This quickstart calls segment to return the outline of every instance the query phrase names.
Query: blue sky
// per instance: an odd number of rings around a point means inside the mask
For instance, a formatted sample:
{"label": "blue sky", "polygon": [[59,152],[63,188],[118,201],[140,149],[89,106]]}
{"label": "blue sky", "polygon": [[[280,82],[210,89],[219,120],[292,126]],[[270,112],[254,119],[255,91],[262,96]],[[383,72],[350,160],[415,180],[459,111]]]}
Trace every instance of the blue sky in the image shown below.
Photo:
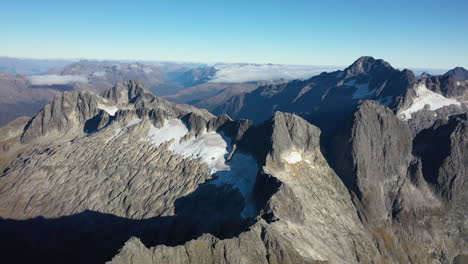
{"label": "blue sky", "polygon": [[212,62],[243,62],[322,65],[348,65],[360,56],[369,55],[389,61],[393,66],[405,67],[451,68],[455,66],[468,67],[468,1],[410,1],[406,0],[382,1],[299,1],[295,0],[275,1],[245,1],[241,0],[233,1],[86,1],[37,1],[3,0],[1,5],[0,28],[0,55],[16,57],[43,58],[80,58],[103,59],[157,60]]}

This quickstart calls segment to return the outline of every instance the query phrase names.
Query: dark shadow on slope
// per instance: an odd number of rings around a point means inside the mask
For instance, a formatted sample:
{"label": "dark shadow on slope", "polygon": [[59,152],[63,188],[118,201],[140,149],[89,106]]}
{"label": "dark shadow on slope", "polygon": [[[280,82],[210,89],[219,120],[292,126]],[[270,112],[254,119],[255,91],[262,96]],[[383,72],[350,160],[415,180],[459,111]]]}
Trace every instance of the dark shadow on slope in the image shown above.
{"label": "dark shadow on slope", "polygon": [[[352,106],[348,104],[346,111],[342,111],[329,120],[318,120],[319,116],[311,117],[307,120],[315,125],[314,121],[316,121],[317,125],[321,130],[320,141],[320,149],[329,166],[342,181],[348,189],[351,195],[356,195],[358,199],[361,199],[361,192],[357,184],[356,168],[354,167],[353,162],[351,145],[353,124],[354,120],[354,113],[357,109],[357,105]],[[337,122],[331,126],[330,122]]]}
{"label": "dark shadow on slope", "polygon": [[443,163],[448,156],[450,156],[451,146],[451,136],[457,125],[457,118],[465,116],[463,114],[450,117],[447,121],[440,121],[436,123],[431,127],[423,130],[417,134],[413,142],[413,155],[420,157],[422,162],[422,173],[426,181],[435,186],[438,186],[439,169],[442,167]]}
{"label": "dark shadow on slope", "polygon": [[0,219],[0,251],[2,258],[2,263],[103,263],[111,259],[125,243],[133,236],[137,237],[148,247],[164,244],[170,246],[181,245],[206,233],[210,233],[221,239],[234,237],[247,230],[254,220],[241,218],[240,213],[244,206],[244,200],[239,191],[227,185],[220,187],[210,184],[202,184],[196,191],[185,197],[179,198],[175,203],[175,216],[157,217],[140,220],[134,220],[103,213],[88,211],[73,215],[50,219],[40,217],[24,220]]}

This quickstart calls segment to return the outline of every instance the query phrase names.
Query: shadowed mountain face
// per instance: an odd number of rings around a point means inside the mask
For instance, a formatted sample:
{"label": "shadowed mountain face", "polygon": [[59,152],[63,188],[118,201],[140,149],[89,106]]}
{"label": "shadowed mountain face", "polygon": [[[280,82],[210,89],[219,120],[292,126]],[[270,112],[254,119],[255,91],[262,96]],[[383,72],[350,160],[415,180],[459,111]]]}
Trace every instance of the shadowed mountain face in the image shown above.
{"label": "shadowed mountain face", "polygon": [[457,67],[453,69],[444,74],[444,76],[452,76],[455,80],[460,81],[467,80],[468,78],[468,70],[462,67]]}
{"label": "shadowed mountain face", "polygon": [[[392,109],[395,113],[399,113],[409,108],[413,101],[419,97],[430,98],[425,102],[418,100],[413,109],[423,110],[425,103],[434,104],[431,100],[434,96],[418,92],[418,87],[422,86],[426,89],[447,98],[454,98],[460,102],[454,104],[459,106],[467,101],[466,94],[467,89],[466,78],[460,81],[462,69],[457,68],[444,75],[424,77],[417,80],[413,73],[406,69],[402,71],[395,69],[387,62],[369,57],[361,57],[351,65],[342,71],[321,74],[304,81],[296,80],[278,84],[273,84],[262,86],[250,92],[246,92],[229,98],[211,110],[216,114],[228,114],[234,118],[247,118],[252,120],[257,124],[270,118],[275,111],[284,111],[298,114],[328,133],[333,133],[349,118],[359,102],[363,100],[373,100]],[[450,110],[453,115],[458,111]],[[436,104],[434,110],[439,109]],[[458,77],[454,77],[456,72]]]}
{"label": "shadowed mountain face", "polygon": [[213,111],[216,113],[226,112],[236,118],[249,118],[257,122],[261,122],[269,118],[274,111],[284,111],[297,113],[323,129],[336,129],[336,125],[342,122],[353,110],[360,100],[370,99],[378,101],[393,108],[399,105],[406,92],[415,81],[415,76],[408,70],[400,71],[393,68],[386,62],[382,60],[376,60],[370,57],[362,57],[350,66],[342,71],[321,74],[304,81],[293,81],[281,84],[263,86],[250,93],[244,94],[229,100],[223,105]]}
{"label": "shadowed mountain face", "polygon": [[[305,81],[295,81],[263,86],[243,96],[233,96],[242,104],[225,106],[253,116],[255,121],[244,119],[235,121],[226,115],[215,116],[205,110],[188,105],[176,104],[155,96],[141,83],[133,81],[120,83],[98,95],[87,91],[62,92],[32,118],[17,120],[0,129],[0,181],[0,226],[2,255],[10,263],[32,262],[123,263],[454,263],[464,262],[468,253],[467,201],[467,139],[464,81],[455,82],[445,76],[415,79],[411,72],[394,70],[387,62],[364,56],[343,71],[322,74]],[[274,111],[281,109],[303,109],[296,114]],[[244,104],[253,98],[257,100],[257,109]]]}
{"label": "shadowed mountain face", "polygon": [[138,220],[98,212],[88,211],[56,218],[48,218],[38,217],[24,220],[0,219],[0,229],[2,236],[0,243],[4,263],[103,263],[110,260],[124,244],[128,240],[133,237],[137,237],[148,247],[160,245],[175,246],[183,244],[204,234],[212,234],[221,239],[237,236],[248,227],[248,222],[239,217],[243,206],[242,197],[238,191],[230,188],[226,189],[219,189],[211,185],[202,185],[192,193],[175,201],[175,216],[164,216]]}

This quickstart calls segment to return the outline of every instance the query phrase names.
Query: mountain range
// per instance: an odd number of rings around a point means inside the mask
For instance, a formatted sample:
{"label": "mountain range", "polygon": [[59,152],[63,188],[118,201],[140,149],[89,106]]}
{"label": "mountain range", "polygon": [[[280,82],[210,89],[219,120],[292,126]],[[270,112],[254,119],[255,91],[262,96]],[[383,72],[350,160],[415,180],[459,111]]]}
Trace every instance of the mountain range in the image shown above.
{"label": "mountain range", "polygon": [[[234,95],[251,91],[259,85],[276,81],[284,77],[291,79],[304,76],[309,77],[324,69],[334,68],[335,67],[317,66],[263,65],[251,64],[221,64],[211,65],[191,63],[156,62],[98,61],[93,60],[67,61],[26,60],[0,57],[0,68],[6,72],[0,72],[0,97],[3,97],[5,102],[0,102],[0,108],[4,110],[0,122],[1,126],[20,116],[33,116],[37,111],[48,103],[57,92],[66,91],[78,91],[87,90],[99,93],[111,87],[118,82],[133,80],[140,81],[153,93],[176,102],[193,104],[199,107],[211,109]],[[16,84],[10,80],[16,80],[21,84]],[[19,96],[11,97],[12,93]]]}
{"label": "mountain range", "polygon": [[[148,84],[138,81],[120,82],[106,89],[100,86],[62,91],[53,88],[53,99],[31,118],[21,117],[0,128],[0,221],[2,260],[6,263],[270,263],[468,263],[468,192],[468,159],[467,80],[464,69],[457,68],[442,75],[416,77],[412,71],[395,69],[388,62],[370,57],[362,57],[343,70],[325,72],[307,79],[234,84],[195,100],[193,104],[208,104],[211,112],[192,105],[176,103],[154,95]],[[191,71],[171,76],[187,80],[186,75],[203,79],[205,71]],[[208,83],[187,82],[195,95]],[[48,75],[66,76],[75,73],[71,69],[67,72],[52,70]],[[92,68],[87,77],[103,68]]]}

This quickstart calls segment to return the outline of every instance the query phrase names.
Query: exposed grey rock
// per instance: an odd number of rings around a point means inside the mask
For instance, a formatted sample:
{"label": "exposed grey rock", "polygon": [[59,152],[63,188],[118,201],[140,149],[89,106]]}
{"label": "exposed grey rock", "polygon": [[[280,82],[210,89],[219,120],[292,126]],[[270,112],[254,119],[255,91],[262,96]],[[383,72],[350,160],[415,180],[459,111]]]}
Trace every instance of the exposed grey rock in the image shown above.
{"label": "exposed grey rock", "polygon": [[362,57],[344,70],[321,74],[306,80],[297,80],[275,84],[264,85],[249,93],[244,93],[231,98],[213,110],[217,114],[226,113],[235,119],[240,118],[252,119],[256,124],[267,120],[277,111],[284,111],[298,114],[328,133],[341,129],[341,124],[345,122],[346,118],[353,112],[360,100],[374,100],[395,110],[408,105],[411,98],[405,99],[407,92],[416,82],[416,78],[412,72],[408,70],[401,71],[393,68],[387,62],[369,57]]}
{"label": "exposed grey rock", "polygon": [[366,101],[358,107],[350,126],[335,142],[335,152],[338,157],[336,165],[340,175],[352,193],[356,207],[367,228],[372,232],[380,252],[388,262],[441,263],[451,263],[454,258],[467,250],[466,235],[467,225],[465,220],[466,211],[460,204],[462,200],[466,201],[467,197],[460,190],[465,188],[466,178],[465,155],[457,149],[463,149],[466,143],[465,116],[453,117],[446,121],[439,120],[431,128],[423,130],[417,135],[412,148],[413,137],[408,126],[393,115],[391,110],[370,101]]}
{"label": "exposed grey rock", "polygon": [[457,67],[453,69],[444,74],[446,76],[450,76],[454,77],[455,80],[459,80],[459,81],[463,80],[467,80],[468,78],[468,70],[462,67]]}
{"label": "exposed grey rock", "polygon": [[423,175],[427,181],[434,186],[439,195],[450,201],[451,205],[454,210],[462,210],[462,213],[467,213],[465,203],[468,198],[468,194],[466,190],[468,187],[468,170],[466,166],[468,163],[468,155],[466,152],[468,145],[468,126],[467,114],[461,114],[463,115],[453,116],[445,120],[440,120],[433,126],[420,132],[415,139],[415,154],[421,157]]}
{"label": "exposed grey rock", "polygon": [[102,93],[101,96],[112,101],[117,104],[125,104],[134,102],[137,98],[141,96],[145,93],[151,93],[139,82],[135,81],[131,81],[127,83],[118,83],[110,89],[107,90]]}
{"label": "exposed grey rock", "polygon": [[63,133],[77,129],[79,125],[83,124],[89,119],[97,115],[99,111],[98,106],[98,100],[94,94],[87,92],[64,92],[53,99],[51,103],[47,105],[34,117],[31,120],[24,132],[21,138],[23,143],[27,143],[35,138],[49,134]]}
{"label": "exposed grey rock", "polygon": [[[135,239],[128,243],[111,263],[136,263],[131,257],[146,256],[149,263],[169,262],[174,263],[334,263],[377,263],[380,258],[379,253],[373,244],[372,239],[359,220],[346,188],[327,163],[320,151],[319,141],[320,135],[319,129],[308,123],[303,119],[294,115],[278,112],[270,121],[260,127],[250,128],[241,140],[241,145],[251,142],[249,138],[264,134],[267,144],[260,140],[254,143],[254,148],[261,147],[265,149],[257,153],[269,153],[263,168],[263,175],[257,176],[256,192],[260,197],[269,188],[277,188],[270,197],[266,197],[267,202],[261,213],[266,222],[261,219],[254,225],[234,238],[219,239],[209,235],[205,235],[177,247],[157,246],[142,251],[140,243]],[[293,164],[287,161],[292,150],[301,154],[301,160]]]}
{"label": "exposed grey rock", "polygon": [[110,263],[143,263],[147,264],[162,263],[265,263],[278,264],[283,263],[287,264],[302,263],[323,263],[319,261],[307,260],[297,254],[291,245],[278,243],[278,237],[282,236],[273,229],[259,224],[249,231],[241,234],[235,238],[220,240],[210,235],[205,235],[196,240],[191,241],[181,246],[174,247],[160,246],[154,248],[148,249],[137,239],[133,238],[127,242],[120,252]]}
{"label": "exposed grey rock", "polygon": [[378,225],[388,220],[391,216],[393,203],[406,176],[408,167],[411,160],[412,136],[409,127],[395,116],[391,110],[373,101],[365,101],[360,104],[343,136],[336,141],[335,151],[339,158],[337,166],[343,179],[352,189],[362,206],[361,212],[365,221],[373,225]]}
{"label": "exposed grey rock", "polygon": [[459,79],[453,75],[449,75],[445,75],[435,76],[421,80],[420,82],[424,83],[427,88],[433,91],[441,94],[447,97],[468,98],[468,80],[468,76],[464,79]]}
{"label": "exposed grey rock", "polygon": [[428,110],[424,110],[413,113],[411,119],[407,120],[408,124],[412,130],[414,135],[418,134],[419,132],[432,126],[438,121],[447,119],[455,115],[463,114],[468,112],[468,107],[464,104],[460,105],[462,106],[451,105],[440,108],[434,111]]}
{"label": "exposed grey rock", "polygon": [[[373,101],[353,100],[339,112],[344,121],[353,108],[352,117],[333,142],[333,153],[323,141],[321,129],[295,114],[279,112],[257,127],[248,119],[233,121],[228,115],[214,116],[207,111],[192,106],[175,104],[153,95],[137,82],[118,83],[100,96],[89,92],[68,92],[59,96],[26,124],[26,120],[20,120],[0,131],[9,137],[1,139],[0,173],[0,246],[5,249],[4,260],[20,262],[38,262],[118,263],[456,263],[464,260],[468,252],[466,215],[467,187],[466,171],[467,123],[466,114],[428,121],[412,130],[407,123],[396,117],[393,109]],[[189,132],[181,140],[199,139],[207,132],[223,133],[226,145],[225,158],[231,162],[239,155],[253,155],[242,168],[252,166],[259,169],[252,174],[244,173],[253,190],[251,197],[235,184],[240,178],[227,179],[228,184],[219,184],[220,174],[211,175],[208,165],[198,156],[184,156],[169,148],[174,139],[155,145],[149,138],[150,131],[161,127],[170,119],[182,119]],[[275,101],[283,95],[298,103],[317,89],[321,95],[327,85],[350,81],[383,84],[375,93],[380,94],[398,84],[411,84],[411,72],[393,70],[386,62],[362,57],[345,72],[325,73],[310,81],[299,81],[264,88],[262,97]],[[398,104],[412,97],[408,89],[393,103]],[[341,84],[325,92],[331,94],[349,85]],[[246,206],[253,207],[253,215],[241,215]],[[318,114],[326,108],[324,101],[318,103]],[[356,87],[344,93],[348,100]],[[384,73],[394,73],[389,80]]]}

